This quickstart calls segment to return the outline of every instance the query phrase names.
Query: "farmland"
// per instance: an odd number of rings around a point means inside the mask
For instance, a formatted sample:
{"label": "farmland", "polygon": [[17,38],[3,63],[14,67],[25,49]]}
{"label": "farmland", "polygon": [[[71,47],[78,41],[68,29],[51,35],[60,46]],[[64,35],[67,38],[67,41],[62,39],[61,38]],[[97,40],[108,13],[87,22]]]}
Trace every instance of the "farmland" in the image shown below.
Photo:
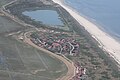
{"label": "farmland", "polygon": [[1,6],[9,2],[14,1],[12,0],[0,0],[0,7],[3,7]]}
{"label": "farmland", "polygon": [[[28,45],[24,45],[23,43],[19,42],[14,39],[10,37],[0,37],[0,79],[2,80],[6,79],[5,80],[34,80],[32,79],[39,80],[53,80],[61,76],[61,74],[65,73],[67,72],[67,68],[66,67],[62,62],[57,59],[53,57],[51,57],[44,52],[38,50]],[[1,73],[5,72],[4,73],[4,74]]]}
{"label": "farmland", "polygon": [[0,16],[0,33],[6,33],[19,30],[20,29],[24,29],[26,27],[23,27],[10,20],[9,18]]}
{"label": "farmland", "polygon": [[[67,68],[65,64],[61,61],[56,58],[49,55],[44,52],[37,49],[17,40],[11,36],[7,36],[7,33],[13,32],[17,32],[17,31],[26,29],[25,27],[18,24],[8,18],[4,16],[0,16],[0,80],[54,80],[60,77],[65,75],[67,72]],[[0,2],[0,6],[3,5],[2,3],[5,3],[9,1],[3,0],[1,1]]]}
{"label": "farmland", "polygon": [[[77,62],[77,69],[80,69],[80,74],[85,70],[86,74],[87,74],[89,79],[87,80],[119,80],[120,74],[117,67],[115,62],[111,59],[107,53],[103,51],[98,47],[98,43],[93,39],[87,31],[79,25],[73,17],[71,17],[69,13],[68,13],[61,7],[57,5],[57,9],[59,9],[59,12],[57,12],[61,15],[60,17],[63,22],[65,26],[69,27],[69,29],[68,30],[55,28],[50,26],[37,23],[33,20],[27,19],[27,17],[20,16],[19,12],[19,8],[24,10],[23,6],[20,4],[18,8],[14,7],[15,6],[11,7],[11,8],[15,16],[16,13],[17,17],[19,17],[18,21],[14,22],[5,17],[2,17],[2,26],[0,27],[4,29],[0,31],[2,32],[1,33],[16,31],[16,33],[18,29],[20,30],[22,34],[22,39],[20,34],[20,37],[21,41],[19,40],[20,41],[15,40],[15,38],[1,34],[2,35],[0,39],[0,49],[1,53],[0,57],[1,61],[1,68],[0,66],[1,71],[0,75],[1,75],[2,80],[20,80],[54,80],[62,75],[66,75],[67,70],[66,66],[60,61],[54,57],[51,56],[42,51],[40,51],[30,46],[31,45],[39,49],[48,47],[52,49],[57,47],[52,47],[55,45],[48,45],[51,41],[55,42],[60,43],[60,39],[67,38],[62,34],[65,30],[65,32],[70,32],[70,35],[73,35],[71,36],[66,35],[68,39],[74,38],[73,41],[77,40],[79,44],[79,51],[77,55],[64,55],[68,58],[72,60],[76,64]],[[20,19],[26,23],[29,24],[33,25],[32,28],[28,27],[32,30],[22,30],[26,27],[20,26],[16,23],[21,23]],[[38,35],[40,35],[36,38],[30,41],[29,37],[31,36],[27,36],[32,33],[33,32]],[[70,52],[73,51],[74,47],[73,45],[74,45],[70,40],[69,43],[70,47],[71,45],[72,50],[68,51]],[[77,70],[75,78],[80,76],[82,75],[78,75]],[[75,72],[68,68],[68,72],[71,71],[72,73]],[[40,8],[42,8],[47,5],[41,5]],[[16,19],[16,17],[12,16],[11,19]],[[8,21],[6,25],[4,19]],[[33,44],[37,42],[42,42],[42,43]],[[56,36],[56,32],[58,34],[59,32],[59,36]],[[35,32],[38,31],[42,30],[42,32]],[[53,35],[49,32],[53,32],[54,35]],[[78,35],[78,37],[77,38],[74,36]],[[60,79],[63,80],[69,80],[67,79]],[[66,39],[64,43],[67,43]],[[24,44],[25,40],[27,44]],[[47,44],[44,44],[42,41],[43,41]],[[31,41],[32,41],[34,40],[34,42],[32,43]],[[44,33],[43,31],[47,30]],[[61,52],[63,53],[62,49]],[[5,26],[5,27],[1,27],[3,26]],[[33,29],[34,27],[35,31]],[[30,33],[29,34],[25,34],[28,33]],[[83,69],[81,67],[82,65]],[[17,9],[12,9],[15,8]],[[59,13],[62,12],[64,13]],[[75,80],[77,79],[72,79]]]}

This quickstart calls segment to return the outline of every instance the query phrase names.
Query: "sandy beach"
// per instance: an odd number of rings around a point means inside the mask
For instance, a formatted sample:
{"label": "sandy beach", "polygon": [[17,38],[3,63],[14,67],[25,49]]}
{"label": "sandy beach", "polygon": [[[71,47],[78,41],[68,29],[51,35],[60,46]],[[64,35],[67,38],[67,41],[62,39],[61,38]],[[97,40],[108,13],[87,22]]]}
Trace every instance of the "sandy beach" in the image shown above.
{"label": "sandy beach", "polygon": [[120,67],[120,43],[109,35],[110,34],[105,33],[105,32],[98,28],[98,26],[97,26],[93,23],[89,21],[83,17],[78,14],[75,10],[71,10],[73,9],[71,8],[64,3],[64,0],[54,0],[52,1],[62,6],[65,10],[69,12],[71,16],[73,16],[80,24],[80,25],[84,26],[85,29],[90,33],[92,37],[96,39],[99,43],[100,44],[99,47],[101,47],[103,50],[108,52],[111,57],[115,59],[115,60],[119,65],[118,66]]}

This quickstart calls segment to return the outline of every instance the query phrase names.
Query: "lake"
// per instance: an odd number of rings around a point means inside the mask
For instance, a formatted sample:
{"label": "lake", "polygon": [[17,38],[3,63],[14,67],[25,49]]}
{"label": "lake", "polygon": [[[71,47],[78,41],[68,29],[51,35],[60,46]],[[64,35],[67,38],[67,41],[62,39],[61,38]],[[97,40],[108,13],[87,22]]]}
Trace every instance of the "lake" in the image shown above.
{"label": "lake", "polygon": [[37,10],[33,11],[25,11],[21,14],[23,14],[30,17],[30,18],[35,20],[38,21],[42,22],[43,24],[54,25],[63,25],[62,21],[61,21],[58,13],[56,12],[58,11],[50,10]]}

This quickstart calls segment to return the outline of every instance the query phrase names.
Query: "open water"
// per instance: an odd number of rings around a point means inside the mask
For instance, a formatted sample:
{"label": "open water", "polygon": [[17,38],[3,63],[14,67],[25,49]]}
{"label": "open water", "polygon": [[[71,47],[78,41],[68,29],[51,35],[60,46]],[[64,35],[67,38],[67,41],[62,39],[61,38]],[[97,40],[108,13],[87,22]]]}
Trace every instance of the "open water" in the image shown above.
{"label": "open water", "polygon": [[73,8],[78,12],[84,17],[85,17],[91,21],[92,22],[93,22],[103,29],[111,35],[115,37],[120,38],[120,0],[65,0],[65,3]]}

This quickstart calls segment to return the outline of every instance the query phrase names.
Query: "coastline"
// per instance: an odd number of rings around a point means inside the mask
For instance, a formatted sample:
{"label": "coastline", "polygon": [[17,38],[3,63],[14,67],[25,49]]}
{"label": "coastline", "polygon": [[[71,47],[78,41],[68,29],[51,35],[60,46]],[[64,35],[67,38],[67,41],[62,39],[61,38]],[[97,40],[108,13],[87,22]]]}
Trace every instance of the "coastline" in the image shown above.
{"label": "coastline", "polygon": [[68,12],[72,17],[73,15],[73,19],[74,17],[79,23],[81,25],[86,29],[84,30],[87,30],[94,39],[101,45],[98,46],[104,50],[104,51],[109,52],[107,53],[111,56],[110,57],[114,58],[114,60],[118,63],[118,67],[120,67],[120,43],[111,36],[105,32],[101,30],[98,26],[89,21],[85,18],[81,16],[74,10],[73,10],[68,6],[64,4],[64,0],[51,0],[54,2],[60,5],[67,11],[68,11]]}
{"label": "coastline", "polygon": [[92,23],[94,23],[94,25],[95,25],[104,32],[108,34],[113,38],[119,42],[120,44],[120,35],[113,31],[112,31],[108,28],[106,28],[106,24],[105,26],[102,22],[96,20],[96,19],[89,16],[86,16],[86,15],[82,13],[74,7],[71,6],[71,2],[70,4],[65,1],[66,0],[61,0],[62,2],[63,3],[68,7],[78,14]]}

